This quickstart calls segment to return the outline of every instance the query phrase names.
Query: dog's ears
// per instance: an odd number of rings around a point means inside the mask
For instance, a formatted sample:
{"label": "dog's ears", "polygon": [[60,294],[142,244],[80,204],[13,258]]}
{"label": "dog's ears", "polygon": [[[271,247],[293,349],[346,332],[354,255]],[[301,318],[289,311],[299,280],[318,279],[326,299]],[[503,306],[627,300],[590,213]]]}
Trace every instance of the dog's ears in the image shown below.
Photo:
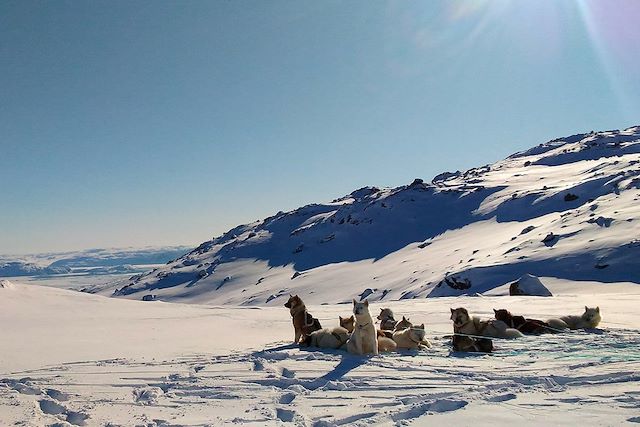
{"label": "dog's ears", "polygon": [[451,313],[453,314],[455,311],[453,308],[450,308]]}
{"label": "dog's ears", "polygon": [[419,328],[420,329],[424,329],[425,327],[424,328],[424,323],[420,325]]}
{"label": "dog's ears", "polygon": [[493,310],[496,315],[498,312],[498,310],[494,309]]}
{"label": "dog's ears", "polygon": [[339,321],[342,322],[343,320],[343,319],[340,315],[339,317]]}
{"label": "dog's ears", "polygon": [[384,310],[382,307],[380,310],[381,314],[385,311]]}
{"label": "dog's ears", "polygon": [[365,298],[364,304],[367,308],[369,305],[368,299],[367,301]]}
{"label": "dog's ears", "polygon": [[585,311],[588,311],[588,307],[586,305],[585,307]]}
{"label": "dog's ears", "polygon": [[407,321],[407,320],[404,315],[402,318],[403,321]]}
{"label": "dog's ears", "polygon": [[598,305],[596,308],[596,312],[598,312],[599,314],[600,310]]}
{"label": "dog's ears", "polygon": [[357,302],[356,302],[355,298],[353,299],[352,300],[354,306],[355,306]]}
{"label": "dog's ears", "polygon": [[349,318],[349,320],[353,320],[352,321],[354,320],[354,316],[352,314]]}

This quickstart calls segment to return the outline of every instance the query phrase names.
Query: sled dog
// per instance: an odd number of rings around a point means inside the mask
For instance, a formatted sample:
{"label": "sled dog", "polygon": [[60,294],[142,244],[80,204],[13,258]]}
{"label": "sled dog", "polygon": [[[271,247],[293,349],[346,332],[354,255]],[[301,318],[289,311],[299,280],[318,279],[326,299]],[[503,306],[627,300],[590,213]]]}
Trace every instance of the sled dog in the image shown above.
{"label": "sled dog", "polygon": [[393,331],[397,323],[398,322],[394,319],[394,315],[392,310],[388,308],[381,308],[380,314],[377,317],[378,320],[380,320],[380,329],[385,330]]}
{"label": "sled dog", "polygon": [[431,344],[425,337],[425,333],[424,324],[417,326],[413,326],[393,333],[393,338],[399,349],[413,349],[417,350],[431,348]]}
{"label": "sled dog", "polygon": [[410,327],[414,325],[408,319],[403,316],[401,321],[398,322],[395,326],[394,331],[400,331]]}
{"label": "sled dog", "polygon": [[378,342],[378,351],[381,352],[389,352],[394,351],[397,349],[397,345],[395,341],[392,339],[388,337],[379,335],[377,338]]}
{"label": "sled dog", "polygon": [[368,300],[361,302],[356,302],[354,298],[353,303],[353,311],[355,319],[355,323],[354,330],[347,344],[347,349],[350,353],[362,355],[365,354],[378,354],[378,343],[376,329],[369,311],[369,305]]}
{"label": "sled dog", "polygon": [[493,343],[491,339],[487,338],[474,338],[466,336],[457,335],[453,335],[452,340],[453,351],[464,352],[480,352],[489,353],[493,351]]}
{"label": "sled dog", "polygon": [[345,318],[339,316],[339,322],[340,326],[346,329],[350,333],[352,333],[354,329],[355,321],[353,314],[351,317]]}
{"label": "sled dog", "polygon": [[573,330],[578,329],[593,328],[597,327],[601,320],[601,316],[599,307],[591,308],[585,306],[585,311],[581,316],[575,315],[564,316],[557,318],[548,319],[547,322],[550,326],[560,329],[571,329]]}
{"label": "sled dog", "polygon": [[343,346],[349,339],[349,332],[344,327],[337,327],[330,329],[326,328],[315,331],[306,336],[301,343],[302,346],[324,348],[337,349]]}
{"label": "sled dog", "polygon": [[525,318],[523,316],[513,315],[506,309],[500,309],[498,310],[494,309],[494,317],[498,320],[505,322],[510,327],[518,330],[524,334],[536,334],[549,333],[553,332],[555,328],[550,327],[546,322],[540,320]]}
{"label": "sled dog", "polygon": [[296,344],[300,343],[300,339],[305,337],[314,331],[322,329],[319,320],[315,318],[308,313],[305,305],[301,299],[297,295],[293,296],[292,295],[284,305],[287,308],[289,308],[294,328],[294,343]]}
{"label": "sled dog", "polygon": [[468,312],[465,308],[451,308],[451,319],[453,322],[454,333],[467,335],[493,337],[494,338],[516,338],[523,337],[522,333],[516,329],[510,328],[502,321],[493,319],[489,320],[482,320],[474,316],[470,316]]}

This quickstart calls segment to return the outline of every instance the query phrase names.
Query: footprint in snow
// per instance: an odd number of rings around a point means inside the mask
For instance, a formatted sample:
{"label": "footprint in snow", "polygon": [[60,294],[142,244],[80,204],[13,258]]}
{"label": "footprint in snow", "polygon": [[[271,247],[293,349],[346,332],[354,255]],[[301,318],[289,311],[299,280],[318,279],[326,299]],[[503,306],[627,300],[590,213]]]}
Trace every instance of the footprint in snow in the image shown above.
{"label": "footprint in snow", "polygon": [[76,426],[85,426],[86,422],[89,418],[89,415],[81,412],[68,410],[66,407],[52,400],[44,399],[39,401],[39,409],[45,414],[54,416],[65,419],[67,423]]}
{"label": "footprint in snow", "polygon": [[296,398],[296,394],[294,393],[286,393],[282,395],[281,395],[278,401],[278,403],[283,404],[289,404]]}
{"label": "footprint in snow", "polygon": [[290,370],[286,368],[282,368],[282,370],[281,375],[286,378],[294,378],[295,376],[295,372]]}

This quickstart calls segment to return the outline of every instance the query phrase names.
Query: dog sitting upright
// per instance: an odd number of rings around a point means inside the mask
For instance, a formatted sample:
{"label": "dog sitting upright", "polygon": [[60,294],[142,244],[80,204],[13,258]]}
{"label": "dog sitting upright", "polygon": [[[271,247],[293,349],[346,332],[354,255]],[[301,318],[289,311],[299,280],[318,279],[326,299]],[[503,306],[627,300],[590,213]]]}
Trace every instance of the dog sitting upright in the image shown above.
{"label": "dog sitting upright", "polygon": [[398,322],[394,319],[394,315],[392,310],[388,308],[381,308],[380,314],[377,317],[378,320],[380,320],[380,329],[384,331],[384,330],[389,331],[393,331],[397,323]]}
{"label": "dog sitting upright", "polygon": [[290,299],[283,305],[290,310],[295,333],[294,344],[298,344],[301,338],[306,339],[306,336],[317,330],[322,329],[319,320],[310,315],[307,311],[304,303],[297,295],[293,296],[290,295]]}
{"label": "dog sitting upright", "polygon": [[525,334],[540,334],[553,332],[554,328],[551,328],[547,323],[540,320],[525,318],[523,316],[513,315],[506,309],[500,309],[498,310],[494,309],[494,317],[498,320],[505,322],[510,327],[516,329]]}
{"label": "dog sitting upright", "polygon": [[354,298],[353,303],[353,312],[355,319],[355,324],[353,332],[347,344],[347,350],[351,353],[360,355],[369,354],[377,355],[379,350],[376,329],[369,311],[369,304],[367,300],[363,302],[357,302]]}

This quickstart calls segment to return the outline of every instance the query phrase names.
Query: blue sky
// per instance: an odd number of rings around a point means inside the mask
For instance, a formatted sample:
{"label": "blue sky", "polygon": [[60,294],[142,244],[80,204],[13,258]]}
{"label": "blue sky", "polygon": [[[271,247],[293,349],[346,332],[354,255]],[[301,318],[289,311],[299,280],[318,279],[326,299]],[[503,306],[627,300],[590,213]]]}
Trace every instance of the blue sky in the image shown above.
{"label": "blue sky", "polygon": [[0,254],[87,248],[198,243],[237,225],[309,203],[329,200],[366,185],[395,186],[442,172],[486,164],[549,139],[583,131],[623,128],[640,123],[640,3],[633,0],[607,1],[522,0],[426,1],[132,1],[18,1],[0,2]]}

